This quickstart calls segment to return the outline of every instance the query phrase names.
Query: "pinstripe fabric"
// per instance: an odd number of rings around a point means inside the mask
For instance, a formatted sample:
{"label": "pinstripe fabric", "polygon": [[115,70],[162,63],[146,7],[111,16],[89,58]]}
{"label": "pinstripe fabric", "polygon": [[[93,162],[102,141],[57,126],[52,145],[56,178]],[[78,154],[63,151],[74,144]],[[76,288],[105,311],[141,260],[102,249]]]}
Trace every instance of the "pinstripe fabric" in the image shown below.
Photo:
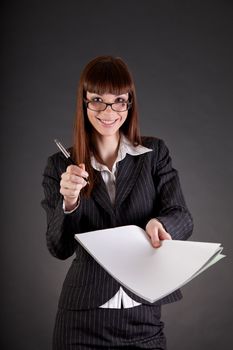
{"label": "pinstripe fabric", "polygon": [[58,309],[53,337],[53,349],[59,350],[94,349],[166,349],[166,339],[163,332],[164,323],[160,321],[161,313],[160,307],[143,305],[130,309],[105,309],[75,310],[70,310]]}
{"label": "pinstripe fabric", "polygon": [[[182,194],[177,171],[173,169],[169,152],[164,142],[160,139],[143,137],[143,146],[153,149],[153,151],[139,156],[133,156],[127,155],[118,165],[116,183],[116,191],[115,206],[112,205],[101,175],[96,171],[98,181],[89,199],[82,198],[78,209],[69,215],[65,215],[62,208],[62,197],[59,192],[60,184],[60,177],[67,167],[66,161],[61,153],[57,153],[48,159],[48,163],[44,172],[43,184],[45,195],[42,205],[47,212],[47,245],[52,255],[60,259],[65,259],[76,253],[75,257],[65,279],[59,301],[59,319],[62,310],[67,312],[63,317],[75,322],[78,316],[88,310],[97,308],[114,296],[121,285],[109,275],[77,242],[74,238],[74,234],[113,227],[133,224],[145,228],[147,222],[154,217],[160,220],[173,239],[187,239],[192,233],[193,224],[191,216],[187,208]],[[182,297],[179,289],[156,303],[151,304],[123,287],[126,293],[134,300],[142,304],[142,308],[148,305],[153,308],[160,305],[178,300]],[[61,327],[64,320],[57,322],[57,327]],[[63,333],[66,332],[66,328],[62,327]],[[116,313],[111,314],[114,320]],[[68,309],[72,313],[68,317]],[[96,312],[96,318],[101,314]]]}

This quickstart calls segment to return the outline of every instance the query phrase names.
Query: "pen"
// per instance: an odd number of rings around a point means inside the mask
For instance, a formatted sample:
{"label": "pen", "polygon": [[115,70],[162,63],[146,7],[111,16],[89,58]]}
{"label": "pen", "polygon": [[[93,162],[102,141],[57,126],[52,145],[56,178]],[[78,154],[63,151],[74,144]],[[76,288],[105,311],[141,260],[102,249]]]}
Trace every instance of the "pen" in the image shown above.
{"label": "pen", "polygon": [[[66,158],[66,159],[70,161],[71,164],[75,165],[75,163],[73,159],[72,159],[70,154],[64,147],[58,139],[54,139],[54,143],[55,142],[57,146]],[[85,182],[86,180],[88,185],[89,183],[88,179],[84,178],[85,180]]]}
{"label": "pen", "polygon": [[55,142],[57,146],[63,154],[70,162],[70,163],[75,165],[75,164],[72,158],[71,157],[70,153],[66,150],[59,140],[55,139],[54,138],[54,142]]}

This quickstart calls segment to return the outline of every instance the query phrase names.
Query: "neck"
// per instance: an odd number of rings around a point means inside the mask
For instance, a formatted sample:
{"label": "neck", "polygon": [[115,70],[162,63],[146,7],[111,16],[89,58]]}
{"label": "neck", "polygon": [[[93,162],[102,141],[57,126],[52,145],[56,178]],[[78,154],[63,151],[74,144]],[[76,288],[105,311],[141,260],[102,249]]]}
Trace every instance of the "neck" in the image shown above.
{"label": "neck", "polygon": [[120,136],[120,134],[116,134],[109,136],[95,135],[96,149],[98,156],[98,161],[99,161],[107,166],[111,170],[114,163],[117,157],[119,144]]}

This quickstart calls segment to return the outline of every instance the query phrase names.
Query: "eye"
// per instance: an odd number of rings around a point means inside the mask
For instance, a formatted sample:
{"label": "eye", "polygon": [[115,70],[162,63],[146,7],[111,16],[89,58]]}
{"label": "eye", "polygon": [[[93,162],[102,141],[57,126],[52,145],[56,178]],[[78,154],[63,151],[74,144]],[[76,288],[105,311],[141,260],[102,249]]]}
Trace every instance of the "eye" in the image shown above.
{"label": "eye", "polygon": [[118,97],[115,101],[115,103],[126,103],[127,102],[124,98]]}
{"label": "eye", "polygon": [[91,101],[96,102],[103,102],[103,100],[99,97],[93,97],[91,100]]}

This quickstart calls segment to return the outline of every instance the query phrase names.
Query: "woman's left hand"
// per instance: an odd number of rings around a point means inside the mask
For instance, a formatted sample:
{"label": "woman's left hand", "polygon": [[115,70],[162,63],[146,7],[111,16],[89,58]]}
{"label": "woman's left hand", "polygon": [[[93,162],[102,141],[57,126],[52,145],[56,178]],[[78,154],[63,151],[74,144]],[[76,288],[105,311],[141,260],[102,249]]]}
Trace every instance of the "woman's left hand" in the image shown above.
{"label": "woman's left hand", "polygon": [[160,241],[163,240],[169,239],[170,240],[172,239],[171,235],[165,230],[163,226],[157,219],[153,218],[147,224],[145,230],[149,237],[150,237],[152,246],[156,248],[160,247],[161,244]]}

